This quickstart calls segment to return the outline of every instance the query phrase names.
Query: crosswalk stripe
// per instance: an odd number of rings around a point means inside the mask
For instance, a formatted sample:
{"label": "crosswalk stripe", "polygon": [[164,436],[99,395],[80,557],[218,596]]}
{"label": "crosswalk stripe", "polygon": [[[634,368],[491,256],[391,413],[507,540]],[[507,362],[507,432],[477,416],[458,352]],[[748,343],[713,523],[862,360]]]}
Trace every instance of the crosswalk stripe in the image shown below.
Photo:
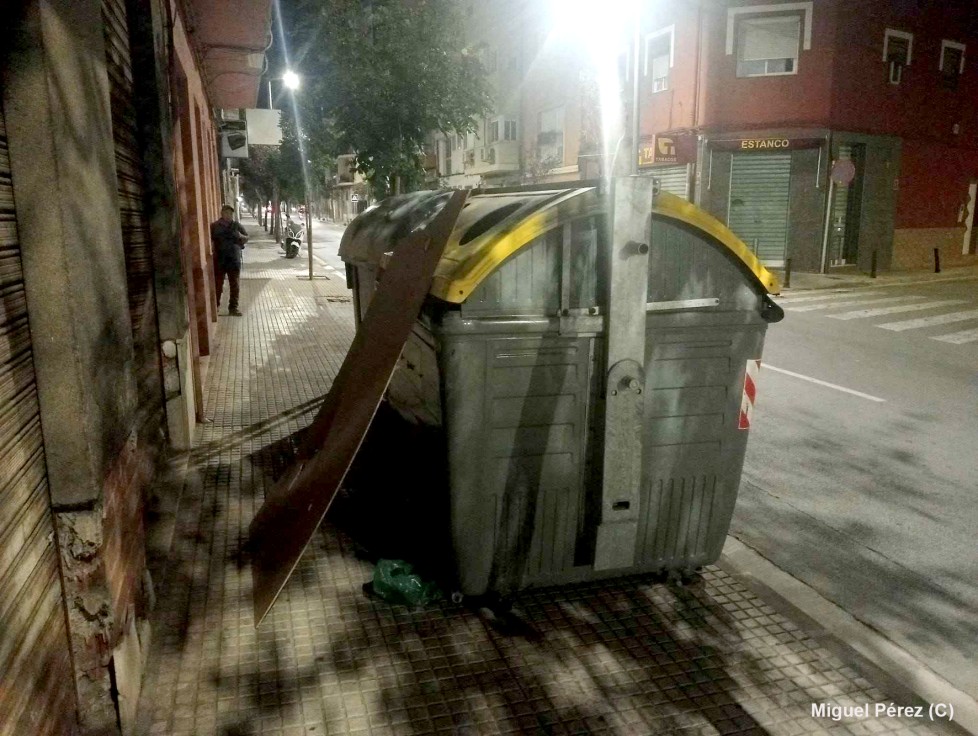
{"label": "crosswalk stripe", "polygon": [[956,312],[928,317],[876,325],[880,328],[895,331],[902,331],[969,320],[972,319],[978,319],[978,310],[967,310],[969,311]]}
{"label": "crosswalk stripe", "polygon": [[801,306],[795,307],[788,305],[783,305],[784,311],[801,312],[805,312],[854,306],[860,306],[872,304],[876,305],[883,304],[892,304],[897,302],[918,301],[926,298],[922,296],[905,296],[901,297],[894,297],[866,299],[866,298],[827,303],[813,304],[806,304]]}
{"label": "crosswalk stripe", "polygon": [[978,329],[967,330],[933,337],[931,339],[952,344],[963,344],[971,342],[978,341]]}
{"label": "crosswalk stripe", "polygon": [[830,318],[840,320],[851,320],[855,319],[876,317],[890,314],[906,312],[918,311],[965,303],[965,300],[941,300],[932,302],[912,304],[902,304],[894,306],[859,310],[838,314],[826,315]]}

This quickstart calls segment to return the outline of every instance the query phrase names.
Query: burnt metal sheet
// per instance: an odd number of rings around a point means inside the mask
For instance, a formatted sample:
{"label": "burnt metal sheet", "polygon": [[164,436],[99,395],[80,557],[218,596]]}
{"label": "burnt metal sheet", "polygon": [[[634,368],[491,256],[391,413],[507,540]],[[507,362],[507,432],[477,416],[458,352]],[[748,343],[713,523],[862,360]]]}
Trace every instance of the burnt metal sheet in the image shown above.
{"label": "burnt metal sheet", "polygon": [[389,382],[398,359],[431,286],[432,277],[466,197],[466,192],[444,193],[443,206],[397,245],[343,364],[299,452],[297,461],[271,490],[250,528],[255,626],[259,625],[274,603],[329,508],[361,444]]}

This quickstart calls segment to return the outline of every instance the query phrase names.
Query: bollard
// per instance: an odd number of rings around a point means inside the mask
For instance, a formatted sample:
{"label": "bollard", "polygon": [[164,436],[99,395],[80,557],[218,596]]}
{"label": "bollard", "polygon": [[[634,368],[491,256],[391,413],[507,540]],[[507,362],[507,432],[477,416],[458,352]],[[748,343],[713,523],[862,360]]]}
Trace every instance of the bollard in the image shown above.
{"label": "bollard", "polygon": [[874,279],[877,277],[877,265],[878,251],[874,249],[871,255],[871,266],[870,277]]}
{"label": "bollard", "polygon": [[784,279],[783,288],[790,288],[791,266],[792,259],[788,257],[785,261],[784,270]]}
{"label": "bollard", "polygon": [[313,260],[312,220],[311,213],[308,203],[305,215],[306,223],[306,237],[308,253],[308,269],[310,282],[314,279]]}
{"label": "bollard", "polygon": [[938,274],[941,273],[940,262],[940,252],[938,248],[934,248],[934,258],[935,268],[934,273]]}

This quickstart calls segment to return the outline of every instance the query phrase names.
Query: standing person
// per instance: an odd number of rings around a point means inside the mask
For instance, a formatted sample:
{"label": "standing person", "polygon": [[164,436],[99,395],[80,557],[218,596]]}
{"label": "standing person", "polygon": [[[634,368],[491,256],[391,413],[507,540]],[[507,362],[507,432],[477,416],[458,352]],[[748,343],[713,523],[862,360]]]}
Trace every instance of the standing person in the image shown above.
{"label": "standing person", "polygon": [[225,204],[221,209],[221,218],[210,225],[213,250],[218,309],[220,305],[226,274],[229,284],[229,316],[241,316],[238,306],[239,296],[239,281],[244,245],[248,239],[248,234],[240,223],[234,220],[234,208]]}

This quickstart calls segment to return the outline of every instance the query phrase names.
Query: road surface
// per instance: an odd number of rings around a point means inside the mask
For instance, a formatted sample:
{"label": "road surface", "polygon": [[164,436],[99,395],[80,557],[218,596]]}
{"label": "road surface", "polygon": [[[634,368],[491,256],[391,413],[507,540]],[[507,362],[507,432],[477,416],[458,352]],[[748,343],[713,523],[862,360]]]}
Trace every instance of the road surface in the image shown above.
{"label": "road surface", "polygon": [[780,300],[787,313],[784,321],[769,328],[741,491],[731,533],[753,548],[907,650],[961,689],[978,698],[978,323],[978,280],[849,290],[800,292]]}

